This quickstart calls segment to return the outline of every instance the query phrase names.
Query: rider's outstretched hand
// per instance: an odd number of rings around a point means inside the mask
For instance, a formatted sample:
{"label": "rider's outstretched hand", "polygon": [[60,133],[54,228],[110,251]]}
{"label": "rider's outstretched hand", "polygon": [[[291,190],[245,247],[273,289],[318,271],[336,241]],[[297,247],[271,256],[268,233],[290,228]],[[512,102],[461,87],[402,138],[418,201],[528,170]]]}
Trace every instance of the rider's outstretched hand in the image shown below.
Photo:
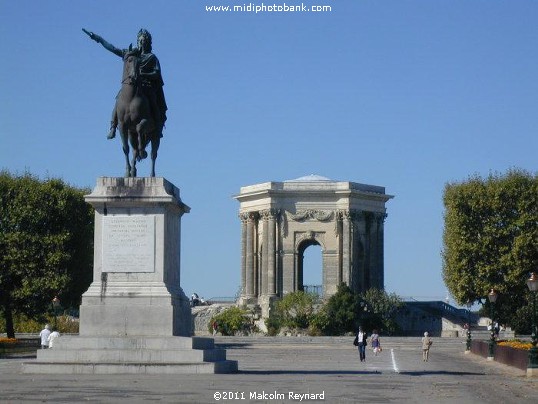
{"label": "rider's outstretched hand", "polygon": [[90,31],[85,30],[87,29],[82,28],[83,32],[85,32],[90,38],[91,39],[99,43],[101,42],[101,37],[98,35]]}

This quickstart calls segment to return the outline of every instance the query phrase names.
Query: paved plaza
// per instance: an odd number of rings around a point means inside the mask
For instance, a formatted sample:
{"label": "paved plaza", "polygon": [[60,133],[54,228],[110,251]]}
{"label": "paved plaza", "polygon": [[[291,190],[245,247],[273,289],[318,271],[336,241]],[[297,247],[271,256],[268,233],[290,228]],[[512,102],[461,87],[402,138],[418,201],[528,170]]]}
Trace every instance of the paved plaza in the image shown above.
{"label": "paved plaza", "polygon": [[538,403],[538,379],[527,379],[524,371],[492,362],[471,354],[464,355],[465,341],[461,339],[434,339],[429,362],[423,362],[419,338],[382,338],[383,352],[377,357],[368,349],[366,362],[361,363],[351,337],[216,337],[216,343],[227,349],[228,359],[239,360],[239,374],[148,375],[34,375],[21,373],[21,363],[33,358],[0,359],[0,403],[33,403],[37,402],[76,403],[81,402],[114,403],[160,402],[169,403],[293,403],[297,402],[358,403]]}

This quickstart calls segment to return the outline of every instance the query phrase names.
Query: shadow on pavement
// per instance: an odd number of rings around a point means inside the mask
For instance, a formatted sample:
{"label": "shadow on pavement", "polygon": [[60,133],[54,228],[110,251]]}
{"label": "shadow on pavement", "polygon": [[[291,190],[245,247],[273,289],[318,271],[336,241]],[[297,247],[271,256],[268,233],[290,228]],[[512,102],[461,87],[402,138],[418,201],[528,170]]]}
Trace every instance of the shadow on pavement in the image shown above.
{"label": "shadow on pavement", "polygon": [[337,370],[333,371],[313,370],[239,370],[239,374],[267,375],[271,374],[274,375],[283,374],[281,375],[292,374],[301,374],[305,375],[309,374],[316,375],[354,375],[377,374],[383,374],[379,371],[352,371],[354,370],[347,371],[343,370],[341,371]]}
{"label": "shadow on pavement", "polygon": [[469,372],[447,371],[412,371],[404,372],[406,371],[402,372],[399,372],[399,374],[404,375],[416,376],[435,375],[440,375],[463,376],[468,376],[466,375],[478,376],[485,375],[485,373]]}
{"label": "shadow on pavement", "polygon": [[216,343],[214,344],[216,348],[227,349],[232,349],[247,348],[252,346],[254,344],[248,343]]}

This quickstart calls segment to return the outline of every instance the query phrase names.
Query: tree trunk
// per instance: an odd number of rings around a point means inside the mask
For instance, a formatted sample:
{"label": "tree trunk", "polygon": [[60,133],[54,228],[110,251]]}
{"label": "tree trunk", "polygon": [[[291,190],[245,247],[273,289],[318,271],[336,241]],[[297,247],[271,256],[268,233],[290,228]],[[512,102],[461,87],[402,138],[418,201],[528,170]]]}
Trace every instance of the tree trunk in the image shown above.
{"label": "tree trunk", "polygon": [[3,310],[6,324],[6,328],[7,338],[15,338],[15,334],[13,321],[13,317],[11,308],[9,304],[5,304]]}

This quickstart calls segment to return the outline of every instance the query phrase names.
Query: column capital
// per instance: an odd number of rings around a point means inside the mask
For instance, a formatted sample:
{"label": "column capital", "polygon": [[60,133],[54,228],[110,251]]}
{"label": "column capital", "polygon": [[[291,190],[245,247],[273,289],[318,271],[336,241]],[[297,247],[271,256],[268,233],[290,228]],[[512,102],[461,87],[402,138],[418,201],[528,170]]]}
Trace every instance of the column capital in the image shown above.
{"label": "column capital", "polygon": [[259,213],[260,217],[264,220],[275,219],[279,216],[281,211],[280,209],[272,208],[270,209],[265,209],[260,211]]}
{"label": "column capital", "polygon": [[238,216],[242,222],[251,222],[255,220],[259,217],[259,212],[255,211],[251,211],[249,212],[240,212]]}

